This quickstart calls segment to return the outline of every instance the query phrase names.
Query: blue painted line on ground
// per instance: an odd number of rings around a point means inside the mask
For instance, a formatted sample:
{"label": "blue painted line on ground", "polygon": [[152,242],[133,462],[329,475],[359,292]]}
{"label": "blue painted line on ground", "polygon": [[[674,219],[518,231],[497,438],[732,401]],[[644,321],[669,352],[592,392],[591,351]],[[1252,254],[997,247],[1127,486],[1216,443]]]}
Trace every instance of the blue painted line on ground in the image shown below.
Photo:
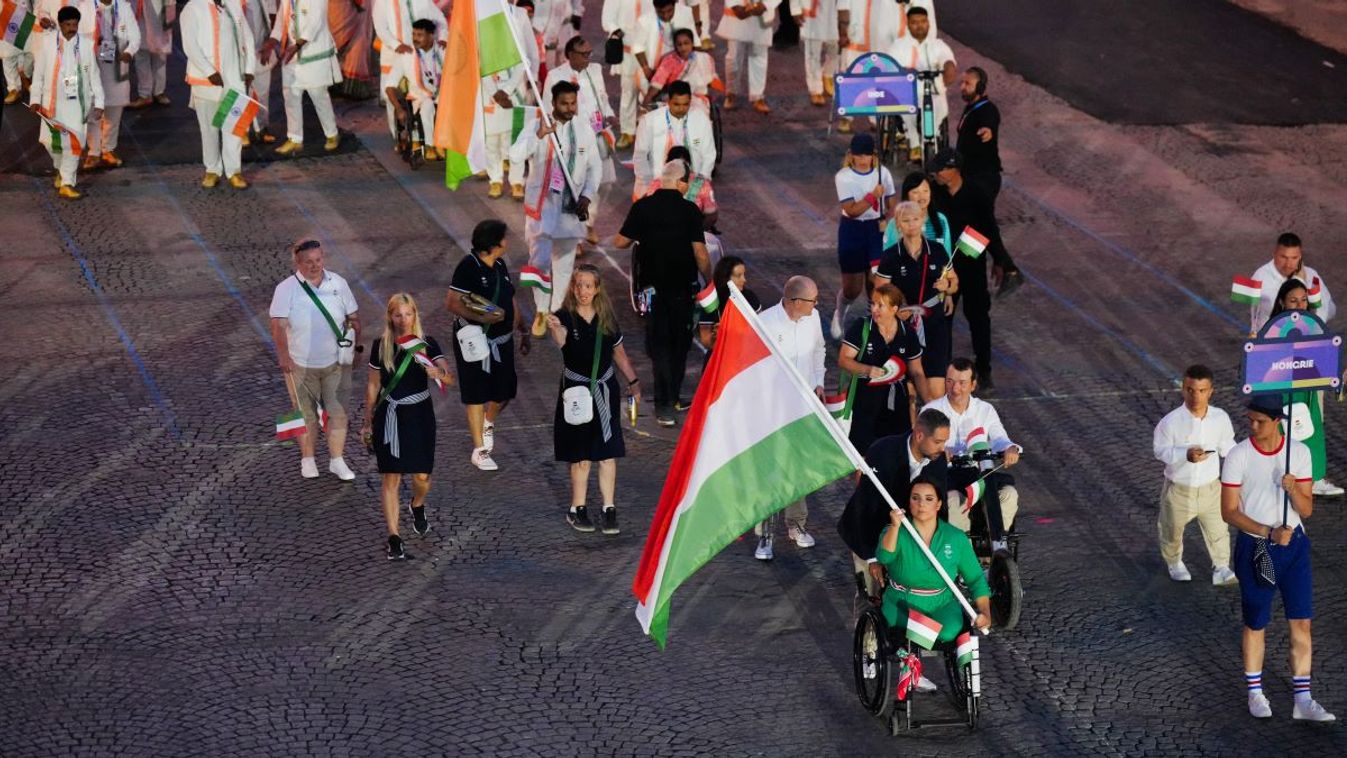
{"label": "blue painted line on ground", "polygon": [[1118,256],[1135,264],[1147,272],[1176,289],[1202,308],[1229,324],[1244,329],[1246,324],[1216,304],[1200,295],[1166,272],[1143,259],[1137,254],[1121,245],[1103,237],[1055,206],[1038,197],[1011,180],[1005,178],[1004,185],[1014,189],[1043,210]]}
{"label": "blue painted line on ground", "polygon": [[169,407],[162,392],[130,336],[124,328],[93,273],[89,260],[60,217],[43,185],[47,183],[42,179],[33,178],[32,183],[68,251],[76,262],[108,321],[113,327],[148,391],[151,399],[163,418],[165,428],[174,441],[181,441],[182,435],[173,412]]}

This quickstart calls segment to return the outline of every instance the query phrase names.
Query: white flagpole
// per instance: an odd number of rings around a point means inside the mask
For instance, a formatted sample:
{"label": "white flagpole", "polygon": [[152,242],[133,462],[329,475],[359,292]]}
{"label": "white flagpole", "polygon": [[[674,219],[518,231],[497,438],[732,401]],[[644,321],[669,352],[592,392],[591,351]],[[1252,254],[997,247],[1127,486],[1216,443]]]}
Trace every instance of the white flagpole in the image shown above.
{"label": "white flagpole", "polygon": [[[511,38],[521,59],[527,80],[538,102],[543,122],[548,128],[552,128],[553,123],[549,109],[550,100],[545,99],[536,81],[536,77],[528,64],[528,57],[524,55],[513,19],[512,7],[504,0],[498,0],[509,26]],[[571,191],[573,198],[578,201],[577,187],[564,159],[564,150],[557,135],[554,130],[550,135],[557,151],[558,161],[567,186]],[[457,0],[461,2],[473,2],[473,0]]]}
{"label": "white flagpole", "polygon": [[[848,458],[871,482],[892,510],[901,510],[875,473],[850,441],[821,401],[807,384],[795,366],[780,353],[773,340],[765,332],[751,306],[731,281],[728,285],[730,297],[757,335],[768,347],[771,353],[786,370],[787,374],[801,394],[808,397],[814,414],[822,421],[837,445],[841,448]],[[922,552],[960,603],[971,620],[975,620],[978,614],[936,558],[904,513],[901,519],[901,525],[907,529]]]}

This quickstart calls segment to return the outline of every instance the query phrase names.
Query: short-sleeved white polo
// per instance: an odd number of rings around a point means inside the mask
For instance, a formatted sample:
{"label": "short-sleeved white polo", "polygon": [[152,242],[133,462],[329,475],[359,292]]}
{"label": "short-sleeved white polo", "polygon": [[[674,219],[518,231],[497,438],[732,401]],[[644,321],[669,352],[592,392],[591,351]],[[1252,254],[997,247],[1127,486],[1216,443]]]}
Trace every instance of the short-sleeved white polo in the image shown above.
{"label": "short-sleeved white polo", "polygon": [[[844,168],[835,175],[835,182],[839,203],[854,202],[872,191],[879,182],[883,184],[884,201],[896,194],[893,178],[887,167],[880,166],[867,172],[859,172],[852,168]],[[863,221],[878,220],[881,216],[881,211],[872,207],[852,220]]]}
{"label": "short-sleeved white polo", "polygon": [[[1292,446],[1290,471],[1300,483],[1312,481],[1311,457],[1308,449],[1303,443],[1282,437],[1283,441],[1275,450],[1263,451],[1256,446],[1251,438],[1241,441],[1231,450],[1224,463],[1221,475],[1222,486],[1238,488],[1240,492],[1241,510],[1245,515],[1264,525],[1277,526],[1282,523],[1283,499],[1281,480],[1286,472],[1286,446],[1289,441]],[[1301,526],[1301,520],[1294,508],[1287,508],[1287,525],[1293,528]]]}
{"label": "short-sleeved white polo", "polygon": [[[304,368],[324,368],[337,362],[339,350],[335,334],[320,311],[301,286],[298,274],[292,274],[276,286],[269,312],[270,318],[283,318],[287,320],[287,338],[290,356],[294,363]],[[345,278],[326,270],[323,280],[314,291],[340,329],[347,316],[357,312],[358,306]]]}

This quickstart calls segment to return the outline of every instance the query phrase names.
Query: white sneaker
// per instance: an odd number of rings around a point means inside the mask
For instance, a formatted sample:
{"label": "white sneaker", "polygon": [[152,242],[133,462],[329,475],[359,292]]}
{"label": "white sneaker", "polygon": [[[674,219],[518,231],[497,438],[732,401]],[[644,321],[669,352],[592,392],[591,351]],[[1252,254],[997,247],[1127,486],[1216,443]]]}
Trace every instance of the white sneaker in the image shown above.
{"label": "white sneaker", "polygon": [[474,449],[471,458],[472,464],[481,470],[486,471],[494,471],[498,470],[498,465],[491,457],[487,448],[483,447]]}
{"label": "white sneaker", "polygon": [[917,687],[918,692],[928,693],[937,691],[937,685],[924,675],[920,677]]}
{"label": "white sneaker", "polygon": [[1325,478],[1313,482],[1312,489],[1312,494],[1319,496],[1340,496],[1344,494],[1344,489],[1336,485]]}
{"label": "white sneaker", "polygon": [[483,426],[482,436],[483,444],[483,448],[489,453],[493,451],[494,447],[494,423],[489,422],[485,422]]}
{"label": "white sneaker", "polygon": [[[1305,704],[1297,700],[1294,706],[1292,718],[1296,720],[1304,720],[1318,722],[1330,722],[1335,721],[1335,716],[1324,709],[1317,701],[1310,700]],[[1253,707],[1251,697],[1251,711]]]}
{"label": "white sneaker", "polygon": [[348,467],[343,458],[339,457],[331,459],[329,466],[329,471],[343,481],[351,481],[355,479],[355,473]]}
{"label": "white sneaker", "polygon": [[1183,563],[1179,562],[1168,566],[1169,577],[1174,581],[1179,582],[1186,582],[1191,581],[1191,575],[1189,571]]}
{"label": "white sneaker", "polygon": [[316,478],[320,475],[317,468],[315,458],[301,458],[301,474],[303,478]]}
{"label": "white sneaker", "polygon": [[803,527],[799,528],[791,527],[788,530],[788,537],[793,540],[799,548],[811,548],[816,544],[814,538]]}
{"label": "white sneaker", "polygon": [[754,557],[759,560],[764,561],[769,561],[773,559],[773,553],[772,538],[768,535],[763,535],[759,540],[757,548],[755,550]]}
{"label": "white sneaker", "polygon": [[1256,691],[1248,695],[1248,706],[1250,715],[1256,718],[1270,718],[1272,714],[1269,701],[1261,691]]}
{"label": "white sneaker", "polygon": [[840,340],[844,337],[842,321],[842,312],[835,310],[830,327],[830,331],[831,335],[834,340]]}
{"label": "white sneaker", "polygon": [[1227,566],[1221,566],[1213,570],[1212,582],[1214,586],[1224,586],[1237,584],[1238,580],[1232,570]]}

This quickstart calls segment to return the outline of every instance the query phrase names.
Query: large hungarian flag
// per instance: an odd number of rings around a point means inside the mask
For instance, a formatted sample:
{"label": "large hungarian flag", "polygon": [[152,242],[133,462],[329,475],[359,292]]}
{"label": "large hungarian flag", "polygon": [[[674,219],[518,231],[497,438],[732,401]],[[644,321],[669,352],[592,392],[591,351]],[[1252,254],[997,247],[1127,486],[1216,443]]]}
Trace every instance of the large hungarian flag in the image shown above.
{"label": "large hungarian flag", "polygon": [[454,3],[449,21],[449,35],[438,100],[433,144],[446,150],[446,186],[456,190],[462,180],[484,169],[486,165],[483,114],[480,99],[481,78],[521,63],[522,59],[506,4],[501,0],[461,0]]}
{"label": "large hungarian flag", "polygon": [[715,347],[696,394],[675,451],[632,587],[638,601],[636,614],[644,630],[662,647],[666,643],[671,594],[689,577],[727,545],[772,513],[858,468],[843,447],[845,437],[816,396],[761,332],[755,316],[741,294],[731,286],[731,298],[722,313]]}

